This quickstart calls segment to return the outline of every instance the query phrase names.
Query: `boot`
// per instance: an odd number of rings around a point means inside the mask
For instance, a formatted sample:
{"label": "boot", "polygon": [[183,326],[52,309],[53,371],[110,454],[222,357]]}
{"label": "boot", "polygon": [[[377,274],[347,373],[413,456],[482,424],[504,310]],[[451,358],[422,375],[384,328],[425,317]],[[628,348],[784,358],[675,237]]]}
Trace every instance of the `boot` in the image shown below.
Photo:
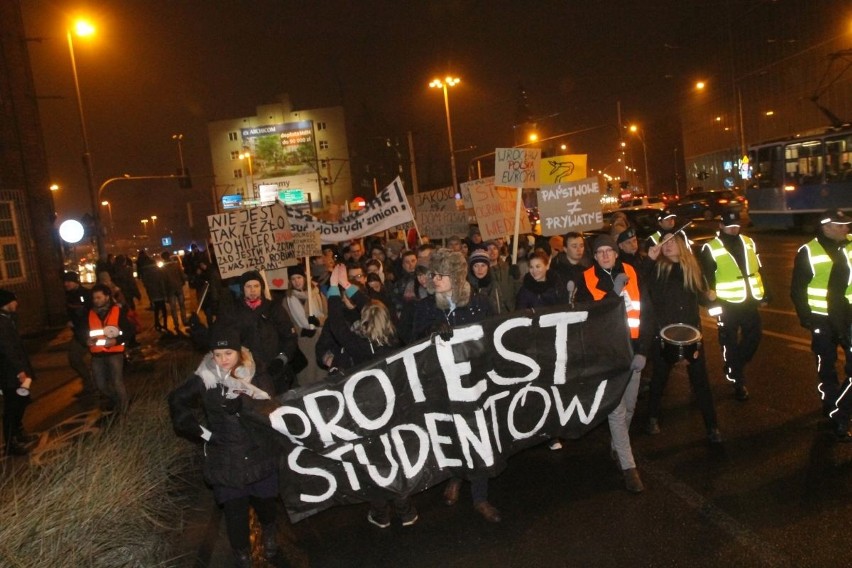
{"label": "boot", "polygon": [[244,549],[234,549],[233,551],[236,568],[252,568],[252,563],[250,547]]}
{"label": "boot", "polygon": [[461,479],[451,478],[447,483],[443,495],[444,501],[446,505],[451,506],[455,505],[458,500],[461,486]]}
{"label": "boot", "polygon": [[644,486],[639,476],[637,468],[630,468],[623,470],[623,474],[625,482],[625,486],[628,491],[632,493],[639,493],[644,491]]}
{"label": "boot", "polygon": [[279,549],[277,542],[277,531],[275,523],[267,525],[262,525],[262,542],[264,550],[264,555],[266,559],[271,560],[277,556]]}

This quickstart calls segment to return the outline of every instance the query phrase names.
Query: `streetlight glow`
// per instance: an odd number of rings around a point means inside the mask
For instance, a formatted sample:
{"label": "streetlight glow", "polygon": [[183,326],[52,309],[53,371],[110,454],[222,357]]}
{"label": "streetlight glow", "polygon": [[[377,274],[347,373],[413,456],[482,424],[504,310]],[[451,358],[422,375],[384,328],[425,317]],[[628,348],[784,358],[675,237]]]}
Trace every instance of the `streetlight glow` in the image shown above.
{"label": "streetlight glow", "polygon": [[91,23],[85,20],[77,20],[74,24],[74,30],[76,34],[81,37],[85,37],[93,35],[97,29]]}
{"label": "streetlight glow", "polygon": [[448,93],[448,87],[454,86],[460,82],[460,78],[448,76],[443,81],[439,79],[433,79],[429,84],[430,88],[439,88],[443,90],[448,135],[452,180],[454,193],[458,193],[459,190],[452,132]]}
{"label": "streetlight glow", "polygon": [[695,88],[700,91],[704,89],[706,85],[707,84],[703,81],[698,81],[697,83],[696,81]]}
{"label": "streetlight glow", "polygon": [[54,183],[49,186],[50,191],[54,191],[53,192],[60,190],[60,186],[59,185]]}
{"label": "streetlight glow", "polygon": [[535,133],[530,133],[528,138],[530,142],[534,142],[538,140],[538,135]]}

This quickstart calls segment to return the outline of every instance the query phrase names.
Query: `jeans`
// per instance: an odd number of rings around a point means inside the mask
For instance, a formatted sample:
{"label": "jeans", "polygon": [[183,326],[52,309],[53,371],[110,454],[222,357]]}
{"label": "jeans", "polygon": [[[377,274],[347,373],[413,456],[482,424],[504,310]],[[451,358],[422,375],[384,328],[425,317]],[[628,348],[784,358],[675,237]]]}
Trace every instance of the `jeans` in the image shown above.
{"label": "jeans", "polygon": [[612,440],[611,447],[617,454],[622,471],[636,467],[632,451],[629,433],[630,426],[636,405],[641,376],[641,371],[633,371],[627,387],[618,406],[607,416]]}
{"label": "jeans", "polygon": [[[178,323],[178,313],[182,327],[187,327],[187,320],[183,290],[179,292],[172,294],[167,297],[167,303],[172,320],[176,331],[180,330]],[[168,328],[167,321],[165,327]]]}
{"label": "jeans", "polygon": [[112,353],[104,355],[92,355],[92,372],[97,388],[110,399],[118,412],[122,414],[126,412],[129,402],[129,398],[123,381],[124,353]]}
{"label": "jeans", "polygon": [[90,369],[86,362],[86,358],[89,354],[89,350],[87,346],[72,338],[68,348],[68,362],[72,369],[81,377],[83,384],[83,390],[92,392],[96,389]]}

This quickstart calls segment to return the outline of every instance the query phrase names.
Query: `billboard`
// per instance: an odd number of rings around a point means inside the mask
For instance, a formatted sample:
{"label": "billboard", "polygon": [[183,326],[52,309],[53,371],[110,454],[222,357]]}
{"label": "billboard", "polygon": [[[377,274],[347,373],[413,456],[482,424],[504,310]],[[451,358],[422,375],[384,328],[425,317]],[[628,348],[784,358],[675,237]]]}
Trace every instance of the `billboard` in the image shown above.
{"label": "billboard", "polygon": [[250,175],[254,196],[259,198],[259,186],[276,186],[278,191],[296,188],[317,187],[318,181],[316,147],[312,121],[305,121],[282,123],[240,129],[244,148],[248,149],[252,159]]}

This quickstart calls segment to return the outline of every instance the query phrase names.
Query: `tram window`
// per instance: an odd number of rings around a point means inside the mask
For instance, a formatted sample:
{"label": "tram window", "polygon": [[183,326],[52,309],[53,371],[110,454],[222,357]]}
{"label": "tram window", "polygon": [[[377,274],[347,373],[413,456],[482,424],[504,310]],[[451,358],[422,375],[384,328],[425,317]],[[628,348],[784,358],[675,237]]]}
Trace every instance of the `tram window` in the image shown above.
{"label": "tram window", "polygon": [[820,139],[785,145],[785,182],[803,185],[821,183],[823,179],[824,164],[823,145]]}
{"label": "tram window", "polygon": [[757,179],[758,187],[765,188],[779,187],[782,183],[779,175],[780,155],[781,148],[778,146],[761,147],[757,151],[757,156],[756,165],[754,173]]}
{"label": "tram window", "polygon": [[826,139],[825,143],[826,151],[826,181],[843,181],[847,182],[852,181],[852,134],[848,134]]}

